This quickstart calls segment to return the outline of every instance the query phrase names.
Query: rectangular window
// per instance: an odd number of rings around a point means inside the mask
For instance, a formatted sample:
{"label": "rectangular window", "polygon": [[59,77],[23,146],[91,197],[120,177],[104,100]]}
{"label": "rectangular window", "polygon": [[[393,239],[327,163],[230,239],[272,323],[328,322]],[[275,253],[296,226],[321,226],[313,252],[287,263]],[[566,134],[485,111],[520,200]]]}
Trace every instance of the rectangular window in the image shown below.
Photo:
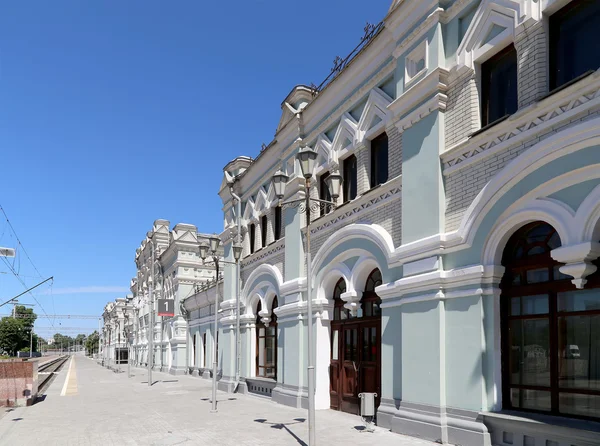
{"label": "rectangular window", "polygon": [[596,70],[600,65],[600,46],[598,42],[598,30],[600,26],[600,3],[596,0],[574,0],[551,16],[549,20],[550,44],[550,89],[552,90],[574,79],[590,70]]}
{"label": "rectangular window", "polygon": [[255,224],[250,224],[248,230],[249,228],[249,234],[250,240],[249,238],[250,246],[250,252],[251,254],[254,253],[255,249]]}
{"label": "rectangular window", "polygon": [[282,210],[281,206],[276,206],[274,214],[275,214],[274,218],[275,218],[275,231],[274,237],[275,235],[275,240],[279,240],[281,238],[282,226]]}
{"label": "rectangular window", "polygon": [[343,187],[344,203],[349,201],[355,199],[357,195],[357,161],[356,156],[352,155],[343,161]]}
{"label": "rectangular window", "polygon": [[482,64],[481,74],[482,92],[481,104],[482,106],[482,127],[494,122],[504,116],[512,114],[517,111],[518,106],[517,85],[517,57],[514,45],[511,44],[505,49]]}
{"label": "rectangular window", "polygon": [[267,245],[267,230],[268,220],[267,215],[263,215],[261,218],[261,237],[262,247],[266,247]]}
{"label": "rectangular window", "polygon": [[[327,178],[331,175],[327,172],[322,174],[319,178],[319,198],[322,200],[326,200],[331,201],[331,195],[327,183]],[[321,206],[320,211],[320,215],[323,216],[331,211],[331,205],[324,205],[326,206]]]}
{"label": "rectangular window", "polygon": [[370,184],[371,188],[388,181],[388,137],[386,133],[384,133],[371,141],[371,171]]}

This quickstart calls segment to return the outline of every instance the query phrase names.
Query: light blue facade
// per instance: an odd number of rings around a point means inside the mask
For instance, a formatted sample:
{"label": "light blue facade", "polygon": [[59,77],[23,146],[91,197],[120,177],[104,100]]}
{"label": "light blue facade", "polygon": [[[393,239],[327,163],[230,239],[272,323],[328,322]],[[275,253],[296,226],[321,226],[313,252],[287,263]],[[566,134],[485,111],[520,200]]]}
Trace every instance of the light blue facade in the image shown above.
{"label": "light blue facade", "polygon": [[[269,396],[277,403],[307,407],[307,274],[311,275],[316,345],[316,409],[326,410],[333,406],[331,374],[334,360],[334,287],[343,282],[342,303],[358,321],[363,315],[361,304],[371,272],[379,269],[383,281],[375,290],[381,301],[378,425],[396,432],[461,445],[555,444],[598,445],[598,422],[503,411],[500,297],[503,273],[502,253],[511,235],[530,222],[544,221],[559,233],[562,245],[551,253],[576,290],[595,280],[595,261],[600,253],[600,75],[598,71],[550,95],[544,62],[549,38],[548,17],[569,1],[395,1],[381,28],[341,73],[316,95],[307,87],[297,86],[285,100],[275,139],[255,160],[240,157],[227,165],[220,193],[224,205],[225,229],[222,235],[226,258],[232,262],[231,245],[237,241],[237,223],[242,224],[241,295],[236,296],[236,268],[226,267],[220,305],[219,388]],[[305,144],[319,153],[310,196],[318,198],[319,176],[338,169],[344,177],[344,160],[353,155],[357,158],[357,197],[347,203],[342,193],[337,208],[328,214],[313,213],[310,229],[312,264],[307,272],[305,215],[297,208],[283,207],[281,237],[276,238],[276,210],[279,203],[269,182],[277,169],[290,176],[284,200],[304,198],[305,188],[294,154]],[[509,45],[514,45],[518,62],[518,110],[507,119],[481,130],[481,65]],[[276,323],[276,377],[259,376],[259,327]],[[371,188],[371,142],[385,132],[388,139],[388,181]],[[211,323],[207,308],[212,298],[193,297],[184,304],[189,308],[190,340]],[[240,380],[236,380],[236,301],[240,298]],[[200,354],[189,370],[202,372]],[[242,199],[241,213],[237,215],[234,194]]]}

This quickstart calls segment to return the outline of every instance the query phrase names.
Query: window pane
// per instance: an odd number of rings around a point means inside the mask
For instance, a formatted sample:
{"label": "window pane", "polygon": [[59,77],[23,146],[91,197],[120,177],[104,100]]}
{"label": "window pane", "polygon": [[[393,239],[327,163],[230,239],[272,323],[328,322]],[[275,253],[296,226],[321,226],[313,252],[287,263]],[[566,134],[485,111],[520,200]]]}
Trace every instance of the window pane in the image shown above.
{"label": "window pane", "polygon": [[374,326],[371,329],[371,358],[372,362],[377,360],[378,351],[377,334],[377,330]]}
{"label": "window pane", "polygon": [[334,360],[338,360],[339,358],[339,332],[340,331],[337,330],[333,331],[332,346],[332,359]]}
{"label": "window pane", "polygon": [[566,83],[589,70],[596,70],[600,65],[600,49],[598,45],[589,43],[595,41],[600,23],[600,3],[596,1],[574,1],[550,17],[551,54],[553,62],[551,77],[552,81],[551,89]]}
{"label": "window pane", "polygon": [[600,310],[600,289],[589,289],[587,290],[576,290],[558,293],[558,311],[568,312],[579,311],[585,311]]}
{"label": "window pane", "polygon": [[259,367],[261,367],[265,366],[265,338],[260,337],[258,343],[258,363]]}
{"label": "window pane", "polygon": [[522,308],[522,314],[526,315],[547,314],[549,311],[549,306],[548,295],[535,295],[531,296],[525,296],[521,298]]}
{"label": "window pane", "polygon": [[344,337],[345,343],[344,360],[348,361],[352,361],[353,359],[352,353],[353,353],[352,339],[351,330],[345,330],[345,335]]}
{"label": "window pane", "polygon": [[568,414],[591,417],[600,417],[600,395],[589,395],[565,393],[559,393],[559,411],[564,414]]}
{"label": "window pane", "polygon": [[510,346],[511,358],[510,365],[511,383],[516,384],[542,386],[550,386],[549,337],[549,321],[546,319],[536,319],[534,320],[514,320],[510,322]]}
{"label": "window pane", "polygon": [[369,334],[370,331],[368,327],[363,327],[363,346],[362,356],[361,360],[366,361],[370,361],[370,347],[369,343],[370,339]]}
{"label": "window pane", "polygon": [[273,364],[275,360],[275,338],[273,337],[270,337],[266,338],[266,363],[269,364]]}
{"label": "window pane", "polygon": [[344,196],[344,203],[357,197],[357,161],[356,156],[352,155],[343,161],[343,167],[344,173],[343,178],[344,186],[343,190]]}
{"label": "window pane", "polygon": [[576,388],[600,391],[600,315],[576,316],[560,317],[558,322],[559,348],[559,388]]}
{"label": "window pane", "polygon": [[508,114],[514,113],[517,109],[517,62],[516,51],[512,43],[508,48],[484,63],[482,66],[482,81],[483,85],[482,106],[482,125],[484,126],[497,120]]}
{"label": "window pane", "polygon": [[527,283],[531,284],[538,283],[542,283],[550,280],[549,268],[541,268],[539,269],[527,270]]}
{"label": "window pane", "polygon": [[520,315],[521,314],[520,309],[521,303],[521,299],[520,297],[516,297],[511,299],[511,310],[510,314],[516,316]]}
{"label": "window pane", "polygon": [[380,304],[379,302],[374,302],[373,305],[373,316],[379,316],[381,315],[381,311]]}
{"label": "window pane", "polygon": [[511,389],[511,403],[512,407],[525,409],[545,411],[550,411],[551,407],[551,397],[549,391],[542,391],[526,389]]}

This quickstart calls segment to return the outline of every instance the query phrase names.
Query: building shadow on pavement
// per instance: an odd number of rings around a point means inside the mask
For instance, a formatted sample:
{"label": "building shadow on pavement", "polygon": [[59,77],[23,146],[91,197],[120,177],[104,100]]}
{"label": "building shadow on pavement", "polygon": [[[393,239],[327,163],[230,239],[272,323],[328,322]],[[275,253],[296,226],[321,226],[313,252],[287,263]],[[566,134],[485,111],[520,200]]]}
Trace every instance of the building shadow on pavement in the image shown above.
{"label": "building shadow on pavement", "polygon": [[293,425],[303,423],[307,420],[303,418],[295,418],[293,422],[285,423],[278,423],[270,422],[265,419],[255,419],[254,422],[270,425],[270,427],[275,429],[284,430],[292,436],[300,445],[304,446],[308,446],[306,442],[305,442],[300,438],[293,432],[288,428],[289,425]]}

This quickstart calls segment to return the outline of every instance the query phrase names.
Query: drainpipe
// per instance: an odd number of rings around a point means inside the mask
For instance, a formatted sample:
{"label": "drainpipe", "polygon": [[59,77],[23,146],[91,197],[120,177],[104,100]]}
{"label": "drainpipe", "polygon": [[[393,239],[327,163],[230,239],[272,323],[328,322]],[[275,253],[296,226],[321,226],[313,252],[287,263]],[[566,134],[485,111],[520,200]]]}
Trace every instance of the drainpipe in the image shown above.
{"label": "drainpipe", "polygon": [[[240,283],[241,279],[240,270],[240,261],[236,261],[236,346],[235,350],[236,364],[236,369],[235,382],[233,392],[235,393],[239,387],[241,362],[241,347],[240,324]],[[235,194],[232,187],[230,187],[230,194],[236,202],[237,237],[237,243],[241,245],[241,198]]]}

